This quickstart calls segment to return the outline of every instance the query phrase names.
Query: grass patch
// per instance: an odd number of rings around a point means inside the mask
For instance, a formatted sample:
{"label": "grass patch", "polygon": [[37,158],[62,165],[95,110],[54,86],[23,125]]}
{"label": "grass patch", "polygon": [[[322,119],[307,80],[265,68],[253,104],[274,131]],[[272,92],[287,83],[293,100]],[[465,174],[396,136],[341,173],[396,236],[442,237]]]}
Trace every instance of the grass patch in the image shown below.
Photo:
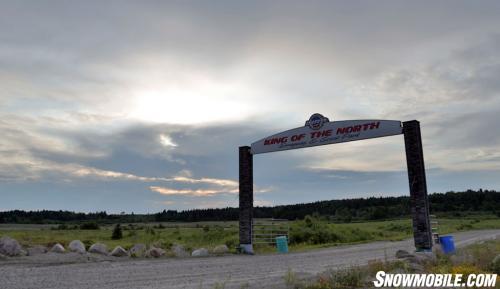
{"label": "grass patch", "polygon": [[[63,226],[0,224],[0,236],[9,236],[16,239],[24,246],[61,244],[67,246],[73,239],[79,239],[87,245],[97,242],[105,243],[110,249],[118,245],[127,249],[138,243],[143,243],[149,245],[156,245],[166,249],[175,243],[184,245],[188,249],[204,247],[210,249],[218,245],[224,244],[233,250],[238,244],[238,222],[199,222],[195,223],[162,223],[140,224],[121,224],[122,239],[112,239],[113,225],[87,226],[83,229],[79,226],[68,224]],[[412,237],[411,219],[352,223],[334,223],[316,216],[302,220],[290,222],[290,251],[301,251],[314,248],[329,247],[344,244],[350,244],[377,241],[397,241]],[[479,229],[500,229],[500,219],[493,216],[474,215],[470,218],[452,219],[438,219],[440,235],[459,231]],[[277,251],[273,246],[265,245],[255,246],[257,253],[268,253]]]}
{"label": "grass patch", "polygon": [[[413,235],[411,219],[349,223],[333,223],[319,217],[312,217],[308,224],[306,220],[292,222],[291,226],[290,239],[291,242],[290,251],[301,251],[313,248],[318,248],[335,246],[343,244],[353,244],[377,241],[398,241],[411,238]],[[470,218],[452,219],[438,219],[439,224],[438,227],[441,235],[462,231],[488,229],[500,229],[500,219],[492,215],[475,215]]]}
{"label": "grass patch", "polygon": [[210,249],[218,245],[225,244],[231,248],[236,246],[238,242],[238,232],[237,227],[229,227],[225,228],[220,225],[217,225],[207,231],[193,226],[185,227],[168,227],[160,228],[149,225],[143,225],[139,226],[135,225],[122,225],[122,239],[112,239],[114,226],[101,226],[101,228],[96,230],[83,230],[79,229],[61,230],[52,230],[45,227],[38,230],[19,230],[15,229],[11,230],[0,229],[0,236],[9,236],[19,241],[23,246],[40,245],[44,245],[48,246],[57,243],[67,246],[72,240],[79,239],[87,245],[92,243],[99,242],[106,244],[110,248],[119,245],[127,249],[138,243],[143,243],[149,245],[155,245],[164,248],[169,248],[172,244],[176,243],[184,245],[188,249],[203,247]]}

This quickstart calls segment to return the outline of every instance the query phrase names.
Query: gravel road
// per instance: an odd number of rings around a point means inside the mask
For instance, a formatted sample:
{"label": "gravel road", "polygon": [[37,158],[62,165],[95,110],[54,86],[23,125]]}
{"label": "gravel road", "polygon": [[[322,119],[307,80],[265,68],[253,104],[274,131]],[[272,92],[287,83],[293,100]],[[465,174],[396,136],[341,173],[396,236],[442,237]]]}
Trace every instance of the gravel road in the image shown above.
{"label": "gravel road", "polygon": [[[49,288],[72,289],[96,288],[103,289],[118,288],[122,289],[183,288],[213,288],[218,283],[225,283],[225,288],[284,288],[283,278],[289,269],[304,277],[313,276],[331,268],[365,264],[372,259],[392,259],[397,249],[413,250],[413,240],[396,242],[379,242],[357,245],[342,246],[305,252],[284,254],[280,255],[275,254],[248,256],[239,255],[220,257],[175,259],[137,260],[130,259],[118,261],[111,259],[90,262],[64,263],[57,261],[56,257],[44,256],[46,261],[42,262],[27,258],[14,258],[8,261],[0,261],[0,289],[36,289]],[[482,231],[472,231],[453,234],[456,246],[460,247],[487,239],[500,238],[500,230],[486,230]]]}

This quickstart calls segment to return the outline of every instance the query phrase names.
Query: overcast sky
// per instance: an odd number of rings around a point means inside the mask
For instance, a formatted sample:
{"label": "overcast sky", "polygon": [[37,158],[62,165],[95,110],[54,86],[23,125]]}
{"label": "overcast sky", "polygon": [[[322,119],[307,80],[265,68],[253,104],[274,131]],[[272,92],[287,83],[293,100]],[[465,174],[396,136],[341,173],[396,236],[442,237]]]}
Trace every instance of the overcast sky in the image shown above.
{"label": "overcast sky", "polygon": [[[0,1],[0,210],[21,209],[61,209],[81,211],[136,212],[156,212],[160,210],[236,206],[238,202],[238,146],[247,145],[268,135],[303,125],[312,113],[321,113],[333,120],[358,119],[417,119],[421,122],[429,192],[471,189],[500,189],[500,1],[115,1]],[[375,196],[409,195],[402,135],[385,138],[254,156],[255,205],[286,204],[321,200]]]}

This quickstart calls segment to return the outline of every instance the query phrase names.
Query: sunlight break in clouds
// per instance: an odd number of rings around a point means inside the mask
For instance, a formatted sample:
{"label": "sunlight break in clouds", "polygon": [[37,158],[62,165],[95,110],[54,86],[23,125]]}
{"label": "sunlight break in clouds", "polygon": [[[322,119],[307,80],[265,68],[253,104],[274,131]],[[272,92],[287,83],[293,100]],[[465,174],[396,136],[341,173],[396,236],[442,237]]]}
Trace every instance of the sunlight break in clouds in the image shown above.
{"label": "sunlight break in clouds", "polygon": [[167,135],[161,134],[160,137],[160,141],[163,146],[168,147],[177,147],[177,144],[173,142],[173,140]]}
{"label": "sunlight break in clouds", "polygon": [[211,189],[174,189],[165,187],[151,186],[150,185],[150,190],[157,192],[164,195],[181,195],[204,196],[208,196],[216,194],[225,193],[238,193],[238,189],[233,189],[228,191],[224,189],[217,190]]}
{"label": "sunlight break in clouds", "polygon": [[[178,183],[201,184],[217,185],[218,186],[229,188],[231,188],[225,192],[236,192],[239,185],[237,181],[225,179],[207,178],[204,177],[199,179],[186,177],[182,176],[177,176],[172,178],[156,177],[146,177],[130,174],[112,171],[100,170],[100,169],[85,167],[75,166],[77,167],[70,166],[66,166],[61,169],[66,169],[72,174],[80,177],[93,176],[104,178],[120,179],[127,180],[135,180],[145,182],[174,182]],[[214,191],[215,194],[220,191]]]}
{"label": "sunlight break in clouds", "polygon": [[[239,188],[237,186],[233,188],[231,186],[225,187],[218,189],[176,189],[165,187],[155,186],[151,186],[148,188],[152,191],[165,195],[180,195],[203,196],[207,196],[219,194],[236,194],[239,192]],[[273,191],[271,188],[262,188],[262,189],[254,187],[254,193],[265,193]]]}
{"label": "sunlight break in clouds", "polygon": [[193,183],[191,184],[200,183],[213,184],[223,186],[229,186],[236,187],[240,184],[237,181],[222,179],[206,178],[196,179],[180,176],[176,176],[176,177],[165,180],[172,181],[188,183]]}
{"label": "sunlight break in clouds", "polygon": [[230,82],[224,83],[219,83],[195,76],[185,72],[185,79],[181,81],[181,84],[172,84],[168,85],[162,84],[150,83],[142,84],[148,88],[141,90],[140,88],[134,93],[132,105],[130,107],[129,117],[144,121],[159,123],[189,124],[204,123],[218,121],[236,121],[245,117],[250,114],[249,107],[243,102],[235,98],[243,88],[238,86]]}

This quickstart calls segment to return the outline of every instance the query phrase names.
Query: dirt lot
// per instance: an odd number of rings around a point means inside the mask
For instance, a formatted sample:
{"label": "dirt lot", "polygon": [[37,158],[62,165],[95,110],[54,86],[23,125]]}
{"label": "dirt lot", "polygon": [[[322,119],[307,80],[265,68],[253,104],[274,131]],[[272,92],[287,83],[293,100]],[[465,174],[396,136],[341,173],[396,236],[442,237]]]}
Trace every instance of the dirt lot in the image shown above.
{"label": "dirt lot", "polygon": [[[70,254],[56,255],[50,254],[32,257],[15,258],[5,261],[0,261],[0,288],[19,289],[38,288],[59,288],[63,289],[103,288],[137,289],[154,288],[216,288],[217,284],[224,284],[226,288],[284,288],[283,278],[289,269],[304,277],[311,276],[331,268],[362,264],[374,259],[392,259],[397,249],[412,250],[412,240],[397,242],[380,242],[331,248],[305,252],[280,255],[275,254],[251,256],[236,256],[176,259],[172,258],[154,260],[114,259],[109,257],[83,256],[76,257]],[[486,230],[484,231],[472,231],[453,234],[457,247],[488,239],[500,237],[500,230]]]}

